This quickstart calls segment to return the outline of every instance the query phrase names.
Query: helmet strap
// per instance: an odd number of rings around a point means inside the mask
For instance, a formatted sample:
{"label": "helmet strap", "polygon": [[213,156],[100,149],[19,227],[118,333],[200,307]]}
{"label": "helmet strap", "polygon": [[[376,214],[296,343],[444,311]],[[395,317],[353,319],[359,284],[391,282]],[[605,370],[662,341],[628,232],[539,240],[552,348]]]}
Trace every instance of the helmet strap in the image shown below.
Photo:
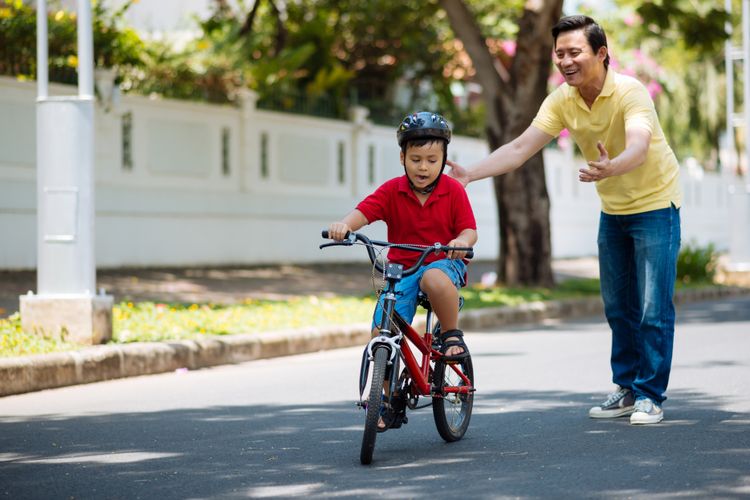
{"label": "helmet strap", "polygon": [[442,172],[431,184],[422,189],[418,189],[412,182],[407,173],[407,177],[411,189],[416,192],[423,195],[430,194],[435,188],[442,175]]}

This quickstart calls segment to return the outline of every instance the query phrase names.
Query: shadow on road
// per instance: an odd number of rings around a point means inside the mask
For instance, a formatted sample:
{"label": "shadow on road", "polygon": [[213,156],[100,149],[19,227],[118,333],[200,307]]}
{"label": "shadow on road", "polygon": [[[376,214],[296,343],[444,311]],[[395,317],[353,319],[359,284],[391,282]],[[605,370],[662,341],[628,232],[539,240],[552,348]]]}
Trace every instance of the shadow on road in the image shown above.
{"label": "shadow on road", "polygon": [[9,498],[209,498],[303,496],[318,498],[376,496],[395,498],[464,497],[605,498],[677,496],[738,498],[750,492],[750,415],[718,409],[728,402],[702,394],[675,391],[670,400],[666,421],[654,427],[631,427],[625,419],[597,421],[586,418],[586,410],[598,395],[563,392],[510,392],[483,394],[477,398],[472,424],[464,440],[446,445],[435,431],[430,408],[412,412],[410,424],[378,436],[373,466],[363,467],[358,461],[363,413],[349,403],[289,406],[244,406],[67,417],[51,415],[23,418],[0,417],[0,495]]}

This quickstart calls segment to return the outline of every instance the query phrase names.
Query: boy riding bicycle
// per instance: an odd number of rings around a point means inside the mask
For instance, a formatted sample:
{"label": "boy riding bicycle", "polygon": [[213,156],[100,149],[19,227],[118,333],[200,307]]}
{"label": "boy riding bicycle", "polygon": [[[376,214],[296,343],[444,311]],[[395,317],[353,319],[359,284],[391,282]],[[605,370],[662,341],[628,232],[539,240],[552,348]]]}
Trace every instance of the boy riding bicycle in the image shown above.
{"label": "boy riding bicycle", "polygon": [[[451,130],[445,119],[437,113],[420,112],[405,116],[397,131],[397,140],[401,149],[400,160],[405,170],[405,175],[387,181],[358,204],[356,208],[340,221],[329,225],[329,237],[340,242],[349,231],[356,231],[365,225],[381,219],[387,224],[388,241],[406,244],[433,246],[435,242],[454,247],[471,247],[477,242],[476,221],[465,190],[459,182],[446,175],[442,175],[447,160],[447,146],[451,138]],[[398,283],[395,310],[407,323],[411,323],[416,312],[418,292],[423,290],[441,324],[443,351],[449,358],[460,359],[467,349],[458,326],[459,297],[458,289],[465,285],[466,267],[464,251],[452,251],[445,255],[430,254],[421,269]],[[389,261],[410,267],[418,260],[414,253],[392,247],[388,254]],[[382,296],[374,316],[373,331],[382,313]]]}

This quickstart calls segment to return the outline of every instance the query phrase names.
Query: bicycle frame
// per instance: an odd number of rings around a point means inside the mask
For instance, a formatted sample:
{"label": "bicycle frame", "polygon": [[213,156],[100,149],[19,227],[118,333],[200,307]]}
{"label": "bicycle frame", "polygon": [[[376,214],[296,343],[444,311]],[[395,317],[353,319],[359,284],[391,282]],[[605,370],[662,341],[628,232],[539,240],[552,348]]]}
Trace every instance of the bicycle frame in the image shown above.
{"label": "bicycle frame", "polygon": [[[428,309],[425,334],[421,335],[394,310],[396,299],[395,286],[403,277],[413,274],[422,264],[428,253],[452,249],[436,242],[432,247],[423,248],[412,245],[394,244],[372,241],[363,235],[351,232],[345,241],[321,245],[320,248],[339,245],[351,245],[358,241],[364,243],[369,257],[376,269],[382,272],[387,284],[384,290],[383,311],[379,324],[379,335],[371,340],[364,351],[360,373],[360,399],[366,385],[370,362],[373,358],[373,352],[378,346],[387,348],[389,352],[388,364],[391,368],[390,387],[392,395],[399,377],[399,363],[402,358],[417,393],[424,396],[442,397],[444,393],[466,394],[475,391],[469,378],[458,368],[459,364],[447,363],[465,385],[436,388],[430,384],[430,362],[438,362],[445,355],[432,347],[433,334],[431,330],[432,310]],[[378,263],[373,248],[374,244],[401,248],[422,253],[417,263],[405,271],[401,264],[389,263],[383,267]],[[417,357],[408,346],[410,341],[421,355],[421,363],[417,361]],[[469,259],[473,256],[472,248],[464,248]],[[322,237],[327,238],[329,233],[323,230]],[[394,323],[400,333],[393,333]],[[404,336],[409,342],[402,343]]]}
{"label": "bicycle frame", "polygon": [[[380,324],[380,335],[371,339],[365,350],[360,371],[360,398],[363,394],[374,349],[379,345],[390,350],[389,365],[395,367],[391,373],[390,387],[392,394],[398,379],[398,359],[402,359],[411,377],[413,386],[418,394],[423,396],[442,397],[443,393],[467,394],[474,390],[470,380],[455,364],[448,364],[465,385],[457,386],[443,387],[440,393],[429,381],[430,361],[437,361],[444,355],[432,347],[433,336],[431,329],[433,311],[428,309],[426,321],[425,333],[421,335],[394,310],[396,300],[395,285],[401,278],[401,266],[390,264],[386,269],[385,275],[388,284],[384,292],[385,296]],[[409,342],[413,345],[421,355],[421,363],[409,346]],[[394,333],[391,328],[395,324],[401,334]],[[404,336],[408,342],[402,342]]]}
{"label": "bicycle frame", "polygon": [[[420,335],[415,329],[396,314],[395,318],[399,328],[407,339],[412,343],[421,354],[421,365],[407,344],[402,343],[400,347],[401,356],[408,371],[412,378],[412,382],[420,395],[428,395],[441,397],[443,393],[437,393],[429,383],[429,377],[430,361],[438,361],[444,354],[432,348],[433,337],[430,327],[432,311],[428,311],[428,316],[424,335]],[[455,364],[448,364],[461,379],[465,385],[449,387],[444,387],[441,391],[451,393],[466,394],[474,390],[470,380],[465,375]]]}

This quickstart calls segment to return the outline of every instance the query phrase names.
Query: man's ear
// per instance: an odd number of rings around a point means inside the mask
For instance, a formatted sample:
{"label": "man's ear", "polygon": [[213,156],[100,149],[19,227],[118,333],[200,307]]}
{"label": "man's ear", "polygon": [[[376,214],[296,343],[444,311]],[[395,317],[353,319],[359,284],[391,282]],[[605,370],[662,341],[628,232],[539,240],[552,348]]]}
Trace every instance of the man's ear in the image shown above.
{"label": "man's ear", "polygon": [[603,62],[606,58],[608,54],[608,48],[605,46],[601,46],[603,47],[600,47],[597,54],[597,58],[601,61]]}

